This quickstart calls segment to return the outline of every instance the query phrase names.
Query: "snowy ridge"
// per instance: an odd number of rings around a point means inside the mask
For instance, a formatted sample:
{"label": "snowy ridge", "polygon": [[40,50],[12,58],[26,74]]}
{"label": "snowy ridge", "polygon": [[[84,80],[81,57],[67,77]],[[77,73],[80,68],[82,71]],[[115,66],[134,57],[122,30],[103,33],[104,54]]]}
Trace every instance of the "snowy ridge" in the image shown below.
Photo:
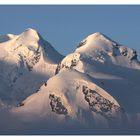
{"label": "snowy ridge", "polygon": [[56,74],[61,70],[65,68],[73,68],[79,71],[84,73],[88,73],[88,74],[102,71],[102,69],[100,68],[98,68],[101,64],[103,68],[105,64],[108,67],[117,66],[129,68],[134,69],[140,69],[140,63],[138,59],[137,58],[137,52],[133,49],[131,49],[127,47],[113,41],[104,35],[100,33],[97,32],[89,36],[79,43],[78,47],[75,51],[75,52],[66,56],[57,67],[56,72]]}
{"label": "snowy ridge", "polygon": [[50,122],[57,122],[66,123],[68,122],[73,123],[77,122],[85,126],[94,126],[95,124],[100,125],[104,124],[107,128],[113,125],[123,125],[124,122],[130,121],[130,116],[133,114],[138,115],[140,111],[140,95],[139,97],[140,89],[139,85],[140,77],[140,63],[137,57],[137,52],[133,49],[129,48],[114,41],[103,34],[98,32],[90,35],[80,42],[78,46],[74,52],[69,54],[63,58],[51,45],[50,43],[44,40],[38,32],[32,29],[28,29],[20,35],[10,36],[12,37],[0,43],[0,68],[0,77],[2,81],[0,84],[0,98],[2,102],[6,100],[8,104],[12,103],[11,113],[22,120],[31,122],[35,120],[46,120]]}
{"label": "snowy ridge", "polygon": [[84,43],[80,43],[79,47],[77,48],[75,52],[81,53],[82,57],[87,57],[92,59],[90,60],[92,60],[107,64],[114,63],[112,64],[119,65],[125,67],[133,68],[138,69],[140,68],[140,64],[138,60],[137,59],[137,52],[133,49],[131,49],[125,46],[121,45],[120,44],[113,41],[104,35],[100,33],[95,33],[91,35],[90,35],[85,39],[81,42],[85,42]]}
{"label": "snowy ridge", "polygon": [[14,38],[16,35],[10,34],[6,34],[8,35],[0,35],[0,43],[8,41]]}

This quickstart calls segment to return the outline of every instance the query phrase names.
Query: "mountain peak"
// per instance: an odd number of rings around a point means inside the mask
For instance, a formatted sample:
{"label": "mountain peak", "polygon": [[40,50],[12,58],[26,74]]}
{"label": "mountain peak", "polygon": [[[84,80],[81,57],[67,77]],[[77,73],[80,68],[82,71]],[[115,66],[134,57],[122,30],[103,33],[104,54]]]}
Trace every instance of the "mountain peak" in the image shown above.
{"label": "mountain peak", "polygon": [[105,43],[107,42],[111,44],[117,46],[115,45],[119,45],[119,44],[104,34],[100,32],[96,32],[92,34],[87,37],[88,40],[94,42],[100,42],[98,41]]}
{"label": "mountain peak", "polygon": [[119,44],[108,37],[102,33],[101,32],[98,32],[94,33],[88,36],[83,40],[80,42],[76,50],[76,52],[82,52],[80,53],[84,52],[82,53],[89,51],[89,52],[97,50],[101,50],[99,51],[103,50],[108,52],[109,50],[109,52],[112,51],[113,47],[120,46],[120,44]]}
{"label": "mountain peak", "polygon": [[97,37],[105,35],[104,34],[100,32],[96,32],[90,35],[96,37]]}
{"label": "mountain peak", "polygon": [[24,32],[32,34],[38,34],[38,31],[32,28],[27,28]]}
{"label": "mountain peak", "polygon": [[[138,60],[137,57],[137,53],[135,50],[128,47],[120,44],[114,41],[102,33],[98,32],[95,33],[88,36],[83,40],[80,42],[75,52],[78,53],[84,57],[89,58],[87,59],[92,58],[92,60],[98,61],[104,63],[110,63],[110,62],[114,64],[126,67],[140,69],[140,65]],[[133,60],[133,64],[132,62]]]}
{"label": "mountain peak", "polygon": [[37,32],[37,30],[32,28],[28,28],[24,31],[28,31]]}
{"label": "mountain peak", "polygon": [[39,35],[38,31],[34,30],[36,29],[29,28],[27,29],[22,33],[21,32],[20,37],[28,38],[31,37],[29,38],[34,38],[39,39]]}

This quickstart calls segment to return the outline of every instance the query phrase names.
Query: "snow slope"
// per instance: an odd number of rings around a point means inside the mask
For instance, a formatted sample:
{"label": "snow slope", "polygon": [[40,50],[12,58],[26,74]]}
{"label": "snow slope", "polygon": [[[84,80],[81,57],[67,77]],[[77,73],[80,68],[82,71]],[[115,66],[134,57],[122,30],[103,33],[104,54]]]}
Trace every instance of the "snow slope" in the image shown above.
{"label": "snow slope", "polygon": [[63,58],[50,44],[50,43],[44,40],[36,30],[32,29],[29,28],[19,35],[9,35],[0,36],[0,80],[1,78],[0,87],[0,96],[1,100],[8,103],[9,104],[14,103],[14,104],[22,100],[33,93],[34,92],[49,78],[54,75],[55,70],[58,62]]}
{"label": "snow slope", "polygon": [[[98,122],[103,122],[100,120],[105,120],[105,122],[113,118],[113,120],[123,120],[126,113],[128,121],[130,114],[136,113],[136,114],[140,112],[140,94],[139,96],[140,90],[139,84],[140,78],[140,63],[137,58],[137,54],[135,50],[131,49],[113,41],[104,35],[100,33],[96,33],[89,36],[81,42],[75,52],[68,55],[59,63],[57,67],[55,73],[57,75],[48,80],[46,84],[41,87],[38,92],[32,95],[22,102],[13,112],[17,112],[15,113],[22,116],[29,116],[24,118],[36,116],[37,119],[40,116],[46,118],[56,118],[53,120],[66,120],[67,116],[75,119],[79,121],[81,120],[87,122],[92,119]],[[89,116],[93,116],[90,119]],[[96,118],[101,118],[99,120]],[[85,114],[89,114],[85,116]]]}
{"label": "snow slope", "polygon": [[119,65],[125,67],[131,68],[138,69],[140,68],[140,64],[138,60],[137,59],[137,54],[136,50],[128,48],[127,46],[120,45],[120,44],[115,42],[103,34],[98,32],[91,35],[90,35],[80,43],[78,47],[75,52],[79,53],[83,56],[81,57],[87,57],[87,56],[93,60],[106,64],[114,64]]}
{"label": "snow slope", "polygon": [[19,116],[24,120],[32,120],[36,119],[45,118],[46,120],[62,122],[69,121],[75,121],[80,123],[86,126],[87,125],[96,123],[99,124],[103,123],[108,125],[108,120],[109,122],[113,121],[114,122],[122,119],[125,114],[123,109],[122,109],[118,103],[111,95],[95,84],[93,83],[94,79],[93,79],[87,75],[74,70],[66,70],[62,72],[51,78],[40,88],[38,92],[32,95],[25,100],[19,104],[19,107],[13,109],[12,112],[17,113],[15,114]]}

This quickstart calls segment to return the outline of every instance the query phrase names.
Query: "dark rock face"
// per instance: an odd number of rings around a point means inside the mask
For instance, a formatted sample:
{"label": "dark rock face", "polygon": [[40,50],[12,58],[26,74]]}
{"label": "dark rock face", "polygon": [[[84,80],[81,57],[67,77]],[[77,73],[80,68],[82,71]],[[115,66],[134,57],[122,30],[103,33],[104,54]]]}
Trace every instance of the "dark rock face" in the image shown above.
{"label": "dark rock face", "polygon": [[84,40],[80,42],[77,47],[78,48],[86,44],[87,40]]}
{"label": "dark rock face", "polygon": [[45,86],[47,87],[47,82],[45,82],[44,85]]}
{"label": "dark rock face", "polygon": [[67,115],[68,113],[68,112],[64,105],[62,104],[61,99],[61,98],[54,95],[55,94],[50,94],[49,97],[50,100],[50,104],[52,111],[58,114],[60,114]]}
{"label": "dark rock face", "polygon": [[118,113],[122,111],[122,108],[121,108],[110,101],[106,99],[99,94],[94,90],[92,90],[85,86],[84,85],[82,90],[84,95],[85,95],[85,99],[88,103],[89,105],[89,109],[92,111],[99,113],[105,117],[108,118],[112,118],[113,114],[118,112]]}
{"label": "dark rock face", "polygon": [[24,106],[24,104],[25,103],[21,102],[16,106],[19,107]]}
{"label": "dark rock face", "polygon": [[120,54],[124,56],[127,56],[127,52],[128,54],[127,49],[126,47],[121,47],[120,50]]}
{"label": "dark rock face", "polygon": [[72,68],[77,65],[77,61],[78,60],[75,59],[71,60],[71,64],[70,68]]}
{"label": "dark rock face", "polygon": [[136,50],[132,49],[132,56],[131,54],[130,60],[138,59],[137,58],[137,54]]}
{"label": "dark rock face", "polygon": [[80,60],[75,57],[71,57],[71,59],[69,63],[69,65],[61,63],[58,64],[56,70],[55,71],[55,75],[58,74],[61,69],[65,68],[66,69],[70,69],[68,70],[74,69],[75,65],[76,67],[79,61]]}
{"label": "dark rock face", "polygon": [[40,52],[36,52],[34,56],[30,59],[27,61],[26,59],[26,64],[30,72],[31,71],[32,71],[34,65],[39,62],[41,56]]}
{"label": "dark rock face", "polygon": [[55,75],[59,73],[59,71],[63,68],[69,69],[73,69],[73,66],[74,68],[77,64],[78,63],[76,59],[72,59],[71,61],[71,65],[69,67],[65,65],[60,63],[59,65],[58,63],[55,73]]}
{"label": "dark rock face", "polygon": [[55,72],[55,75],[58,74],[61,69],[61,64],[62,63],[58,64]]}
{"label": "dark rock face", "polygon": [[121,47],[120,50],[120,54],[127,57],[131,60],[137,59],[137,54],[136,50],[132,49],[128,52],[127,48],[125,47]]}

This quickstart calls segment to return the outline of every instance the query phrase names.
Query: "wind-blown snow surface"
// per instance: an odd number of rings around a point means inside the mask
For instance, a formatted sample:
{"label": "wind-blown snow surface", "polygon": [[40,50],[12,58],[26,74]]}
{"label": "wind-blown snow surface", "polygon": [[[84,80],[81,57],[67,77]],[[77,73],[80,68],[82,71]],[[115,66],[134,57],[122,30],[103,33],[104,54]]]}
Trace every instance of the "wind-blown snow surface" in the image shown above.
{"label": "wind-blown snow surface", "polygon": [[[79,43],[78,47],[73,53],[69,54],[60,62],[54,62],[54,56],[50,59],[46,56],[43,60],[48,63],[49,62],[55,66],[51,78],[45,81],[42,86],[40,86],[36,92],[19,103],[17,107],[13,107],[7,112],[17,119],[15,131],[11,128],[7,130],[6,127],[2,133],[37,134],[140,134],[140,118],[139,114],[140,110],[140,89],[139,85],[140,79],[140,63],[137,58],[137,52],[112,40],[101,33],[96,33],[89,36]],[[40,72],[41,67],[37,67],[38,72]],[[36,69],[34,65],[30,70]],[[24,43],[25,38],[21,39]],[[8,50],[11,47],[7,47]],[[54,64],[58,63],[57,66]],[[48,54],[53,54],[53,52]],[[44,69],[48,72],[46,68]]]}

